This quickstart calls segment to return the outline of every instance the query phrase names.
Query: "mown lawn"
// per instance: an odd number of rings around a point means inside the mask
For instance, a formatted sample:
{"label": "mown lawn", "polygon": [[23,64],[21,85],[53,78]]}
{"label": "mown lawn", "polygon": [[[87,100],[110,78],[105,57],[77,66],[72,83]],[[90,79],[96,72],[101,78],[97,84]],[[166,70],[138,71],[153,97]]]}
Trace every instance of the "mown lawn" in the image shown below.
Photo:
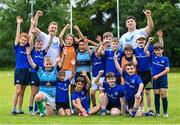
{"label": "mown lawn", "polygon": [[86,117],[87,118],[76,116],[65,117],[55,116],[39,118],[39,116],[32,116],[28,115],[28,108],[30,87],[27,87],[24,100],[23,110],[25,111],[25,115],[19,115],[13,116],[10,114],[11,108],[12,96],[14,91],[13,80],[13,71],[0,71],[0,124],[175,124],[180,123],[180,73],[169,73],[169,89],[168,93],[169,105],[169,118],[164,118],[163,116],[156,118],[158,117],[142,117],[130,118],[127,116],[115,116],[117,117],[108,116],[102,117],[97,114],[97,115]]}

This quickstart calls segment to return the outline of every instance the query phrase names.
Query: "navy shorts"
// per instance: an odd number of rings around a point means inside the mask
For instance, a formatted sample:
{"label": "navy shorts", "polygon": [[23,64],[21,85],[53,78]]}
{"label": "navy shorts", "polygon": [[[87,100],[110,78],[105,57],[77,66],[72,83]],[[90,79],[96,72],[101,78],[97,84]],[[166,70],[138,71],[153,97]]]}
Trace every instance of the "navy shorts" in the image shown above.
{"label": "navy shorts", "polygon": [[168,84],[167,80],[159,79],[155,80],[153,80],[153,89],[167,88],[168,88]]}
{"label": "navy shorts", "polygon": [[39,86],[40,81],[38,76],[36,72],[30,72],[29,79],[30,86],[31,85]]}
{"label": "navy shorts", "polygon": [[126,99],[126,104],[128,107],[128,109],[132,109],[134,106],[135,98],[130,98],[132,99]]}
{"label": "navy shorts", "polygon": [[151,71],[138,71],[137,73],[141,78],[143,82],[145,90],[149,90],[154,88],[153,87],[151,81],[152,76],[151,75]]}
{"label": "navy shorts", "polygon": [[25,85],[29,85],[29,68],[17,68],[16,70],[15,68],[14,77],[14,85],[18,84]]}
{"label": "navy shorts", "polygon": [[69,103],[60,102],[56,102],[56,110],[59,111],[59,109],[63,108],[65,110],[66,109],[70,109],[70,107]]}
{"label": "navy shorts", "polygon": [[106,109],[110,111],[112,108],[116,108],[120,109],[122,107],[118,104],[116,104],[109,102],[108,103],[106,107]]}

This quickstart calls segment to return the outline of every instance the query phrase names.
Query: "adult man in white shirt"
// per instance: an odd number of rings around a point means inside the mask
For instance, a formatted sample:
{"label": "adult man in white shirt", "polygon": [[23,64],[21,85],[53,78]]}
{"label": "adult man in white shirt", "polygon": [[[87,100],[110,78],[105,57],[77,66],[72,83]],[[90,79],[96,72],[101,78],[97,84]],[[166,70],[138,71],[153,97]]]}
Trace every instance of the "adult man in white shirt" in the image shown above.
{"label": "adult man in white shirt", "polygon": [[120,47],[123,51],[124,49],[124,48],[127,44],[131,44],[135,50],[136,46],[137,47],[136,41],[136,37],[140,34],[141,34],[147,37],[151,32],[153,27],[154,27],[153,21],[151,15],[151,11],[149,10],[145,10],[147,11],[143,11],[147,18],[147,26],[145,28],[137,29],[136,28],[136,18],[134,16],[130,16],[126,17],[126,26],[128,30],[128,32],[127,32],[121,36],[120,41]]}

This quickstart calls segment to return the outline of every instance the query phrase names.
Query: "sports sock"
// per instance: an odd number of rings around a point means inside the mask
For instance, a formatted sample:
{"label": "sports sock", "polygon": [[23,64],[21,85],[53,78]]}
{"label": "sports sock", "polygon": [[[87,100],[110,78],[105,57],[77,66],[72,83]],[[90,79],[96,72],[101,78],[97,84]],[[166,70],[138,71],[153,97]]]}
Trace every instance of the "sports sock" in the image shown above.
{"label": "sports sock", "polygon": [[36,101],[34,104],[34,112],[38,111],[38,107]]}
{"label": "sports sock", "polygon": [[41,102],[36,102],[39,110],[40,112],[40,113],[44,114],[45,112],[44,106],[43,105],[43,101],[39,101]]}
{"label": "sports sock", "polygon": [[19,113],[22,112],[22,107],[18,107],[18,111]]}
{"label": "sports sock", "polygon": [[167,113],[168,103],[167,97],[163,98],[162,99],[163,109],[164,113]]}
{"label": "sports sock", "polygon": [[160,95],[159,94],[155,94],[155,105],[156,113],[160,113]]}
{"label": "sports sock", "polygon": [[32,112],[33,110],[33,106],[29,106],[29,112]]}

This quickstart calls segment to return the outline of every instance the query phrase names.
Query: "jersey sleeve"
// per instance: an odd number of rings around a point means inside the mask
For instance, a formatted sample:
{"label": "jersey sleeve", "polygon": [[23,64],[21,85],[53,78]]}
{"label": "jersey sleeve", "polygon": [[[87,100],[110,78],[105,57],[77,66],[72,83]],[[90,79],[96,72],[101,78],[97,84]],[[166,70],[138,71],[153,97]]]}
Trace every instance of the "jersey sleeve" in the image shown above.
{"label": "jersey sleeve", "polygon": [[58,70],[58,72],[63,68],[59,67],[59,65],[56,66],[56,67],[57,72]]}
{"label": "jersey sleeve", "polygon": [[118,92],[119,93],[119,97],[124,97],[125,95],[124,91],[121,86]]}
{"label": "jersey sleeve", "polygon": [[77,100],[75,99],[79,98],[77,94],[74,92],[72,94],[72,100]]}
{"label": "jersey sleeve", "polygon": [[69,85],[70,84],[70,80],[68,78],[65,82]]}
{"label": "jersey sleeve", "polygon": [[166,57],[165,63],[165,67],[170,67],[169,59]]}
{"label": "jersey sleeve", "polygon": [[138,85],[139,85],[143,83],[139,75],[137,75],[136,82]]}
{"label": "jersey sleeve", "polygon": [[44,48],[43,50],[42,53],[43,51],[43,55],[44,57],[47,53]]}

